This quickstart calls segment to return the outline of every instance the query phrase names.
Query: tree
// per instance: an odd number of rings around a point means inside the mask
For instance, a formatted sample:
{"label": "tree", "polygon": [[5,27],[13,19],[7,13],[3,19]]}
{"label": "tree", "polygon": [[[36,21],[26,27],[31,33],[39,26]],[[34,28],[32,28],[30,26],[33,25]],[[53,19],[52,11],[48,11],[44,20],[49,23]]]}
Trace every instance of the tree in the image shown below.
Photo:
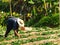
{"label": "tree", "polygon": [[12,11],[11,0],[9,1],[10,7],[10,14],[12,17]]}

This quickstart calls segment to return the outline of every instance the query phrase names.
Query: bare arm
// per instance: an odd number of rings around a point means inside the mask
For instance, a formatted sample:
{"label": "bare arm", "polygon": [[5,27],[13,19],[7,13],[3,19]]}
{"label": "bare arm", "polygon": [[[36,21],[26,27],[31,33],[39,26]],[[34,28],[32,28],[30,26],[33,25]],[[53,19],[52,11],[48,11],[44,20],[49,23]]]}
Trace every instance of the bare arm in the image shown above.
{"label": "bare arm", "polygon": [[20,36],[16,30],[14,30],[14,32],[16,35],[16,36],[20,37]]}

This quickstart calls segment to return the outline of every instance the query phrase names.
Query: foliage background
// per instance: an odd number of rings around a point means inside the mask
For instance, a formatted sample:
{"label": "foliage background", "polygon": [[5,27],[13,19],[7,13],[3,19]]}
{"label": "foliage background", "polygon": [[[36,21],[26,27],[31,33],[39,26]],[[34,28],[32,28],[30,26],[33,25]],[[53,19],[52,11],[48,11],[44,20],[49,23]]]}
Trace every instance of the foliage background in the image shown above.
{"label": "foliage background", "polygon": [[54,27],[59,25],[59,1],[57,0],[0,0],[0,25],[5,25],[6,23],[6,19],[9,15],[10,16],[18,17],[24,20],[25,22],[25,26],[36,26],[34,27],[47,26]]}

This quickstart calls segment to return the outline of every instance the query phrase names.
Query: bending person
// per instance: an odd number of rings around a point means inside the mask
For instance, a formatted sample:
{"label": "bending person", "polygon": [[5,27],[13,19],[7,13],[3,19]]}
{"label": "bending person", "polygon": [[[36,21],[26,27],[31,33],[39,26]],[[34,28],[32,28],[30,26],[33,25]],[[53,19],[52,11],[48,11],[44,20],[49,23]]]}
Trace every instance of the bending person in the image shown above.
{"label": "bending person", "polygon": [[25,30],[24,23],[25,22],[21,19],[13,17],[9,18],[8,17],[7,24],[7,29],[4,36],[7,37],[9,32],[13,29],[15,36],[21,37],[20,36],[18,33],[18,28],[22,28],[20,29]]}

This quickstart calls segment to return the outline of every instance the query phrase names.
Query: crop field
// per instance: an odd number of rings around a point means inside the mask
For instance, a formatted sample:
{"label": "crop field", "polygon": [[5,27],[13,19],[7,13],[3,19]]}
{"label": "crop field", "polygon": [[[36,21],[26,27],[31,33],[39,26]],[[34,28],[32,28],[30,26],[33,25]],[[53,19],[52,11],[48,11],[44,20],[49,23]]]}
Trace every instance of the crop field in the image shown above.
{"label": "crop field", "polygon": [[30,31],[19,31],[19,34],[22,36],[19,38],[15,36],[14,35],[13,29],[11,32],[10,32],[7,38],[4,38],[5,30],[6,32],[6,27],[4,27],[0,26],[0,45],[60,45],[60,32],[59,27],[54,28],[46,27],[39,27],[41,28],[35,27],[31,27],[34,28]]}

